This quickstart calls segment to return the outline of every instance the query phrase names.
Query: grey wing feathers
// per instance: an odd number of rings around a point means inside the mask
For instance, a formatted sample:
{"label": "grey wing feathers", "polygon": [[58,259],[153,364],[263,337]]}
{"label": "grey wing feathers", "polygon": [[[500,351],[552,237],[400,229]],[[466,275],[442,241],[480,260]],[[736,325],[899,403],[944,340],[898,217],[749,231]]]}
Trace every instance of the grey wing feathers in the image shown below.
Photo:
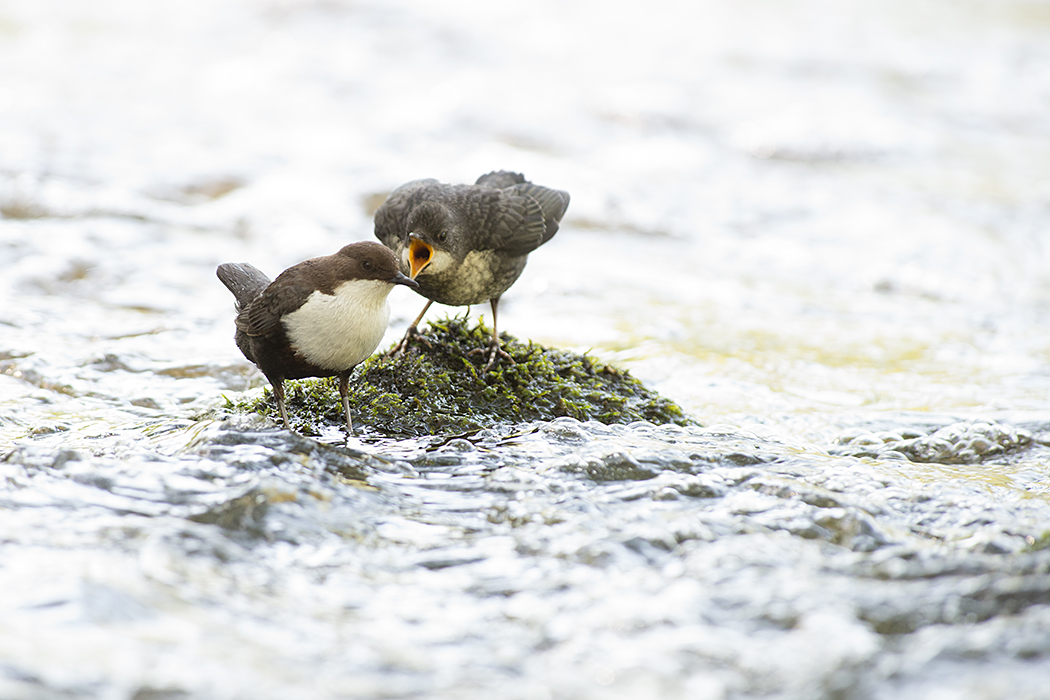
{"label": "grey wing feathers", "polygon": [[522,174],[502,170],[488,173],[478,178],[475,185],[499,189],[508,196],[503,200],[506,209],[495,238],[499,241],[496,247],[511,254],[525,255],[549,240],[558,230],[560,221],[568,207],[570,197],[567,192],[544,187],[527,181]]}
{"label": "grey wing feathers", "polygon": [[492,231],[492,248],[513,255],[527,255],[544,242],[545,224],[542,210],[536,200],[530,197],[516,196],[505,191],[498,207],[499,216]]}
{"label": "grey wing feathers", "polygon": [[540,207],[545,224],[545,230],[540,244],[547,242],[558,230],[560,221],[564,215],[569,204],[570,197],[568,192],[556,190],[527,182],[510,187],[511,192],[534,199]]}
{"label": "grey wing feathers", "polygon": [[525,182],[504,189],[507,203],[513,202],[519,206],[507,207],[506,227],[508,231],[501,236],[502,240],[498,248],[514,255],[526,255],[551,239],[558,230],[560,220],[566,211],[569,200],[568,193]]}

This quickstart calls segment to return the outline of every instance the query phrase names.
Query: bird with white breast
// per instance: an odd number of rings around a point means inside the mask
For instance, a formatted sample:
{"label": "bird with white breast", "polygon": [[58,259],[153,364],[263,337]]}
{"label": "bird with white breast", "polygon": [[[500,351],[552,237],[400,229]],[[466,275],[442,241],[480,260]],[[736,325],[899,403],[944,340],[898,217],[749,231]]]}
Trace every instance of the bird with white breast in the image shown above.
{"label": "bird with white breast", "polygon": [[224,263],[217,268],[217,276],[234,295],[237,309],[235,341],[245,357],[258,366],[272,386],[284,426],[290,429],[285,403],[284,379],[337,376],[347,429],[353,432],[349,403],[349,375],[354,368],[375,351],[389,323],[388,295],[395,285],[418,286],[416,282],[399,271],[397,262],[390,250],[372,241],[349,244],[332,255],[311,259],[288,268],[273,281],[256,268],[246,263]]}

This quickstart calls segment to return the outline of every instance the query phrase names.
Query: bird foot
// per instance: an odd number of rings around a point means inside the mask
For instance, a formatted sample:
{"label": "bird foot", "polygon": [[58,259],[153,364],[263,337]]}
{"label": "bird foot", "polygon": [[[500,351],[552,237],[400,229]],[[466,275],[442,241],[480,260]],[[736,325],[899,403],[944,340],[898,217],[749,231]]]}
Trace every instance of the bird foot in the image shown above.
{"label": "bird foot", "polygon": [[512,356],[501,348],[498,342],[491,342],[488,347],[481,348],[477,348],[468,352],[467,355],[472,355],[488,353],[488,359],[482,371],[487,372],[495,363],[497,357],[504,358],[512,364],[514,363]]}
{"label": "bird foot", "polygon": [[403,355],[411,341],[415,340],[423,344],[429,349],[433,349],[432,344],[418,332],[416,326],[410,326],[402,338],[391,350],[386,353],[386,357],[399,357]]}

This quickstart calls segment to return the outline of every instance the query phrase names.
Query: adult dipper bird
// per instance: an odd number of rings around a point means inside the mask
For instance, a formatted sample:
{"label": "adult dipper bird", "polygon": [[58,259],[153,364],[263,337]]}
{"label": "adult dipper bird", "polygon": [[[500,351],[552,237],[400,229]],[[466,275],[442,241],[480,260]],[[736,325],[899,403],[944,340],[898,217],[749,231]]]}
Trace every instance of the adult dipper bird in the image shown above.
{"label": "adult dipper bird", "polygon": [[403,270],[419,283],[416,291],[429,300],[393,352],[402,351],[433,301],[454,306],[471,305],[489,301],[492,309],[492,338],[489,344],[486,371],[499,355],[510,358],[500,347],[497,326],[497,307],[500,297],[519,277],[525,266],[528,254],[554,236],[571,199],[568,193],[527,182],[522,174],[498,171],[481,176],[474,185],[447,185],[431,179],[413,181],[396,188],[375,213],[375,236],[395,253]]}
{"label": "adult dipper bird", "polygon": [[388,249],[374,242],[358,242],[344,247],[333,255],[315,258],[292,266],[271,282],[264,273],[249,264],[226,263],[218,267],[217,276],[235,296],[237,309],[235,342],[246,358],[256,364],[271,383],[285,428],[290,428],[284,402],[284,379],[337,376],[348,431],[352,431],[348,394],[348,380],[351,370],[373,352],[383,337],[389,321],[388,295],[396,283],[416,287],[417,283],[399,271],[396,259]]}

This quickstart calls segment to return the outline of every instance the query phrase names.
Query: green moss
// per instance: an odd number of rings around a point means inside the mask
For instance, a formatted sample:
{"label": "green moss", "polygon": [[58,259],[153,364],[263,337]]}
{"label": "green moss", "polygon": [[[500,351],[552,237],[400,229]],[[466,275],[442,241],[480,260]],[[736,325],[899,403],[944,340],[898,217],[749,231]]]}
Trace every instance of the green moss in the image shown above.
{"label": "green moss", "polygon": [[[648,389],[628,373],[592,357],[521,342],[503,333],[501,346],[515,361],[499,360],[490,371],[482,373],[485,354],[468,355],[471,350],[486,347],[491,333],[481,324],[469,329],[464,318],[451,318],[430,324],[399,358],[377,354],[365,361],[351,379],[351,411],[355,425],[388,435],[409,436],[461,433],[501,424],[569,416],[582,421],[595,420],[609,424],[643,420],[658,424],[692,424],[676,404]],[[335,380],[286,381],[287,404],[292,425],[303,433],[316,433],[326,425],[342,425],[343,418]],[[255,405],[240,404],[237,408],[277,416],[269,389]]]}

